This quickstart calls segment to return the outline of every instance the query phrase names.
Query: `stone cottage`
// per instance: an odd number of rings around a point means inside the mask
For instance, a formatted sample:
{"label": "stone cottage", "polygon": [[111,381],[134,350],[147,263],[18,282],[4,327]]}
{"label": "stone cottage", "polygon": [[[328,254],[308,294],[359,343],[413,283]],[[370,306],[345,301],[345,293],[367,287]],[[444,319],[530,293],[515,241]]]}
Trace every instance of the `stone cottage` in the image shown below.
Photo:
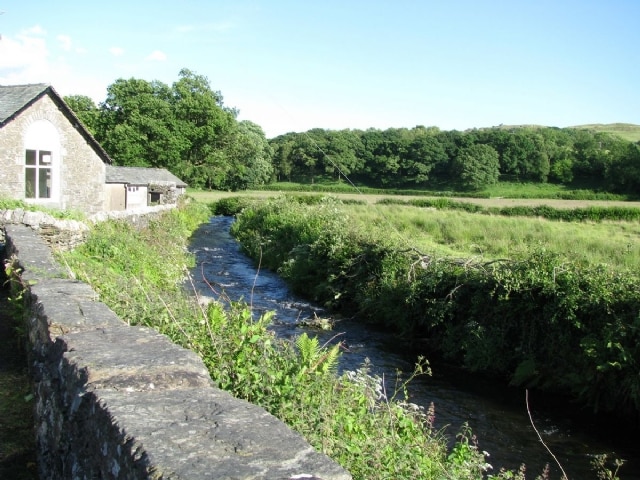
{"label": "stone cottage", "polygon": [[186,192],[187,185],[181,180],[166,169],[137,167],[123,167],[107,165],[106,170],[106,185],[109,202],[108,210],[127,210],[146,206],[172,204],[176,203],[178,198]]}
{"label": "stone cottage", "polygon": [[88,213],[136,208],[153,204],[175,203],[177,197],[187,188],[184,183],[164,169],[154,169],[113,167],[111,158],[85,127],[56,91],[48,84],[0,86],[0,197],[15,199],[52,208],[76,210]]}

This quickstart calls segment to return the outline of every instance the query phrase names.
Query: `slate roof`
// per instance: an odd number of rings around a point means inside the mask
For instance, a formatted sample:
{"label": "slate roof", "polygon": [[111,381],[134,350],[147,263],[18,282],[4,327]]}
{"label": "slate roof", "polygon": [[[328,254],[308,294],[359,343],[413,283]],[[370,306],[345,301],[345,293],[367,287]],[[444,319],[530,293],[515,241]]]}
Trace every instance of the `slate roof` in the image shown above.
{"label": "slate roof", "polygon": [[106,172],[106,183],[119,183],[135,185],[141,185],[171,183],[175,183],[177,187],[187,187],[187,184],[167,170],[163,168],[129,167],[107,165]]}
{"label": "slate roof", "polygon": [[92,135],[84,126],[76,115],[64,101],[62,97],[48,84],[39,84],[13,85],[0,85],[0,128],[2,128],[44,95],[48,95],[70,122],[94,150],[104,163],[111,164],[112,160],[100,144],[95,139]]}
{"label": "slate roof", "polygon": [[49,86],[48,84],[32,84],[30,85],[24,85],[4,86],[0,85],[0,124],[13,117],[23,109],[29,105],[43,94]]}

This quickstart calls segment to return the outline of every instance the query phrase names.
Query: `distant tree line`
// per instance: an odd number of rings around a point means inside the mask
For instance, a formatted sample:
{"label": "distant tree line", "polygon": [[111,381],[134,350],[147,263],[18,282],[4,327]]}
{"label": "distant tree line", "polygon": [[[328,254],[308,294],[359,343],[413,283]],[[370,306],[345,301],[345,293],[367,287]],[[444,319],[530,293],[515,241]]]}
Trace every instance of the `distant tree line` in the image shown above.
{"label": "distant tree line", "polygon": [[270,140],[274,150],[274,172],[279,180],[308,180],[333,175],[337,180],[341,175],[370,186],[402,188],[417,188],[440,184],[446,184],[468,189],[478,189],[502,180],[570,184],[577,179],[602,189],[624,193],[640,193],[640,146],[614,135],[581,129],[546,127],[498,127],[464,131],[442,131],[435,127],[418,126],[412,129],[402,128],[333,131],[314,129],[304,133],[288,133]]}
{"label": "distant tree line", "polygon": [[249,121],[237,121],[237,110],[224,105],[221,93],[211,89],[208,79],[184,68],[171,86],[158,81],[135,79],[118,79],[108,87],[106,99],[97,106],[89,97],[76,95],[65,97],[66,101],[118,165],[166,168],[197,189],[240,190],[278,181],[312,182],[325,179],[350,180],[367,186],[417,189],[443,185],[458,189],[479,189],[503,180],[570,184],[579,181],[601,190],[640,195],[640,145],[608,133],[579,129],[547,127],[497,127],[464,131],[442,131],[436,127],[426,127],[355,130],[335,130],[315,129],[299,133],[289,133],[267,140],[261,127]]}

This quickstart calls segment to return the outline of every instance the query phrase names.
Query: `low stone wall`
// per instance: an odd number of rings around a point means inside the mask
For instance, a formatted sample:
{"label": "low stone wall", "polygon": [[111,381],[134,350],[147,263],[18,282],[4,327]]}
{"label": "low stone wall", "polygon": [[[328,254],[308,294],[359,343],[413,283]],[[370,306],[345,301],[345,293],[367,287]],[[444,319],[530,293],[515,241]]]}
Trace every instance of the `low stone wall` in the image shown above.
{"label": "low stone wall", "polygon": [[35,414],[40,478],[48,479],[305,479],[346,480],[352,478],[347,472],[327,457],[315,451],[298,435],[263,409],[233,397],[214,386],[202,361],[192,352],[177,346],[152,329],[128,326],[97,298],[96,293],[86,284],[66,278],[65,272],[55,261],[48,245],[30,226],[5,222],[5,254],[20,274],[12,280],[24,289],[25,315],[29,333],[30,363],[35,383]]}
{"label": "low stone wall", "polygon": [[[19,224],[28,226],[35,231],[51,246],[61,250],[73,249],[84,241],[89,230],[89,225],[110,219],[120,219],[139,226],[145,226],[152,219],[160,215],[165,211],[175,208],[174,204],[169,205],[161,205],[130,210],[122,211],[99,212],[88,217],[86,222],[64,219],[58,219],[42,211],[31,211],[22,209],[0,210],[0,226],[8,224]],[[2,243],[2,237],[0,232],[0,243]]]}

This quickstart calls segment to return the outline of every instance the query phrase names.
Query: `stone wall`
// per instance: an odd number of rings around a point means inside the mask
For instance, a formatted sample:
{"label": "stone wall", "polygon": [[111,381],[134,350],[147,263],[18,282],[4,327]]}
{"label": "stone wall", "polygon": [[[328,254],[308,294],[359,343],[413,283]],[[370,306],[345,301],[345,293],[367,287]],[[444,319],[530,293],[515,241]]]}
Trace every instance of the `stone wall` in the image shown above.
{"label": "stone wall", "polygon": [[5,255],[21,273],[13,285],[24,289],[25,315],[29,334],[30,362],[35,384],[35,416],[40,477],[44,479],[303,479],[348,480],[352,476],[327,457],[315,451],[298,435],[263,409],[233,397],[214,386],[202,361],[192,352],[177,346],[152,329],[128,326],[97,298],[97,294],[86,284],[66,278],[65,272],[55,261],[47,244],[32,228],[21,224],[5,223]]}
{"label": "stone wall", "polygon": [[[99,212],[88,217],[86,222],[64,219],[57,219],[43,211],[31,211],[22,209],[8,210],[0,210],[0,227],[7,224],[17,224],[26,225],[36,232],[50,246],[62,250],[73,249],[84,241],[89,230],[89,224],[95,223],[111,219],[125,220],[139,227],[145,227],[152,219],[156,218],[165,211],[175,208],[176,204],[154,206],[124,211]],[[2,236],[0,232],[0,243],[2,243]]]}

